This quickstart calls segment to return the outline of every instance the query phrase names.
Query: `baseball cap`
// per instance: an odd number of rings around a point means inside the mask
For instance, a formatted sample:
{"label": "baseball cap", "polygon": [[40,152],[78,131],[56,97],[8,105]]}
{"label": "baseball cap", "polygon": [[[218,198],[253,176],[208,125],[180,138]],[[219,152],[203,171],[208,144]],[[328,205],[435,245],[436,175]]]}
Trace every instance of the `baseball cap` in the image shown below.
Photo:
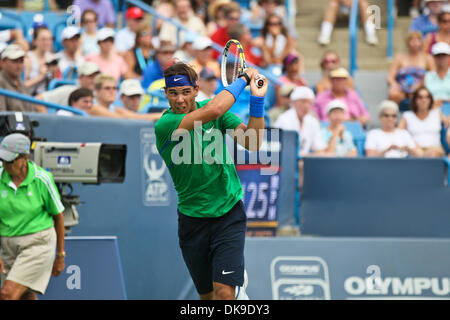
{"label": "baseball cap", "polygon": [[339,99],[335,99],[331,101],[327,104],[327,115],[331,111],[335,109],[340,109],[344,111],[345,111],[347,107],[344,101],[343,101]]}
{"label": "baseball cap", "polygon": [[139,7],[131,7],[129,8],[128,8],[125,15],[126,19],[139,19],[143,18],[144,13],[143,12]]}
{"label": "baseball cap", "polygon": [[105,27],[107,28],[105,28],[100,29],[97,33],[97,41],[103,41],[109,38],[113,38],[113,40],[115,36],[115,32],[113,29]]}
{"label": "baseball cap", "polygon": [[313,91],[308,87],[304,86],[300,86],[295,88],[290,95],[290,100],[310,99],[313,100],[314,100],[315,96]]}
{"label": "baseball cap", "polygon": [[436,42],[432,47],[432,55],[437,55],[441,54],[450,55],[450,46],[448,43],[444,42]]}
{"label": "baseball cap", "polygon": [[98,65],[96,63],[89,61],[85,61],[87,62],[82,63],[80,67],[78,68],[78,72],[80,76],[89,76],[95,73],[100,72]]}
{"label": "baseball cap", "polygon": [[379,114],[380,114],[385,110],[391,110],[397,113],[399,112],[399,108],[397,104],[393,101],[389,100],[385,100],[381,102],[379,106]]}
{"label": "baseball cap", "polygon": [[81,32],[79,28],[75,26],[67,26],[69,27],[64,28],[61,35],[61,40],[70,39],[74,38],[76,36],[80,36]]}
{"label": "baseball cap", "polygon": [[341,67],[336,69],[335,69],[330,72],[329,76],[332,78],[348,78],[350,76],[348,72],[345,68]]}
{"label": "baseball cap", "polygon": [[136,79],[127,79],[122,82],[120,86],[120,94],[123,94],[127,96],[138,95],[142,95],[145,93],[144,92],[140,83],[141,82]]}
{"label": "baseball cap", "polygon": [[208,47],[212,47],[212,42],[209,38],[205,37],[198,37],[194,40],[193,45],[193,49],[196,50],[204,50],[208,48]]}
{"label": "baseball cap", "polygon": [[5,59],[6,58],[11,60],[15,60],[25,56],[25,51],[19,46],[14,44],[10,44],[12,45],[9,45],[3,50],[1,55],[1,59]]}
{"label": "baseball cap", "polygon": [[14,133],[10,134],[3,139],[0,144],[0,159],[7,161],[7,162],[15,160],[20,154],[30,154],[30,142],[29,138],[22,134],[18,133]]}
{"label": "baseball cap", "polygon": [[201,79],[209,80],[216,79],[216,77],[213,71],[209,68],[206,68],[206,67],[202,69],[199,75]]}

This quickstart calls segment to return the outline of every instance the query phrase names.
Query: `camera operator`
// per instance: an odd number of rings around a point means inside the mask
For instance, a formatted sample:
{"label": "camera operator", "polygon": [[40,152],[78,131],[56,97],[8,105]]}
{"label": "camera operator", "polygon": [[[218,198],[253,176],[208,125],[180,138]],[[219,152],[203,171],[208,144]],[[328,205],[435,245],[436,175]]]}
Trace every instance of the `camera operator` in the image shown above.
{"label": "camera operator", "polygon": [[58,276],[63,270],[65,266],[63,205],[51,174],[29,160],[30,146],[30,139],[23,134],[14,133],[6,136],[0,144],[0,155],[3,165],[0,169],[0,230],[2,254],[0,260],[1,289],[0,294],[0,299],[29,300],[37,300],[37,293],[44,294],[51,275]]}

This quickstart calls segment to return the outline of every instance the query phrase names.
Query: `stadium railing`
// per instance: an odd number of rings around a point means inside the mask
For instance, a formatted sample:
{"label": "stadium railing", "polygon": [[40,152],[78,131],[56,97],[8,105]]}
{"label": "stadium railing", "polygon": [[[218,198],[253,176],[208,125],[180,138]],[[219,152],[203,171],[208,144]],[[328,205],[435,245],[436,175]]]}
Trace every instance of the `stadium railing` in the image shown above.
{"label": "stadium railing", "polygon": [[48,102],[43,101],[30,96],[19,93],[1,88],[0,89],[0,95],[24,101],[35,104],[42,105],[53,110],[64,110],[69,111],[78,115],[86,116],[89,115],[85,112],[81,110],[70,107]]}

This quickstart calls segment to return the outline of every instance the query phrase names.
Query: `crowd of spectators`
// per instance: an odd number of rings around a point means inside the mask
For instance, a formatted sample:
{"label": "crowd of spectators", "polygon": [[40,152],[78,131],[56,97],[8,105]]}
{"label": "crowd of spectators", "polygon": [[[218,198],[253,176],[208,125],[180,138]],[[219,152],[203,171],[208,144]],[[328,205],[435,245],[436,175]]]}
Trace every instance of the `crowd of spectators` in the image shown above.
{"label": "crowd of spectators", "polygon": [[[243,46],[247,62],[270,71],[276,70],[277,83],[273,85],[274,97],[269,114],[269,125],[299,132],[300,156],[333,156],[354,157],[361,154],[357,149],[348,123],[358,124],[367,135],[363,152],[368,156],[400,157],[407,156],[442,157],[448,152],[441,140],[441,132],[449,125],[448,112],[443,110],[450,107],[450,75],[448,71],[450,51],[450,13],[446,11],[447,1],[440,0],[424,1],[422,12],[418,1],[413,2],[410,32],[406,38],[407,52],[397,54],[391,65],[387,80],[389,88],[388,96],[381,98],[378,117],[382,128],[371,129],[371,118],[365,102],[358,91],[358,85],[342,65],[339,55],[331,49],[326,51],[318,61],[323,75],[317,83],[308,83],[304,78],[305,69],[304,56],[297,50],[299,40],[294,29],[289,25],[283,2],[278,0],[252,0],[248,10],[231,0],[177,1],[154,0],[152,4],[156,11],[172,20],[152,19],[137,7],[129,7],[123,14],[123,28],[117,28],[117,21],[113,6],[109,0],[76,0],[72,3],[80,8],[80,25],[68,25],[56,36],[44,21],[34,28],[30,43],[19,29],[0,31],[1,59],[0,86],[12,91],[31,95],[38,99],[83,110],[87,115],[131,119],[157,120],[161,114],[157,107],[153,113],[151,105],[161,105],[164,99],[161,89],[165,87],[163,70],[179,59],[189,64],[199,73],[199,90],[198,101],[211,98],[221,89],[220,76],[220,52],[214,49],[214,44],[222,46],[231,38],[239,40]],[[339,13],[348,13],[351,0],[330,0],[319,30],[318,43],[330,46],[333,27]],[[50,112],[46,107],[0,95],[0,110]],[[367,13],[368,1],[359,0],[359,8],[367,43],[378,45],[375,27]],[[70,116],[75,113],[60,110],[56,114]],[[55,53],[55,42],[60,40],[61,50]],[[26,1],[19,4],[24,8],[30,4]],[[179,30],[177,24],[187,28]]]}

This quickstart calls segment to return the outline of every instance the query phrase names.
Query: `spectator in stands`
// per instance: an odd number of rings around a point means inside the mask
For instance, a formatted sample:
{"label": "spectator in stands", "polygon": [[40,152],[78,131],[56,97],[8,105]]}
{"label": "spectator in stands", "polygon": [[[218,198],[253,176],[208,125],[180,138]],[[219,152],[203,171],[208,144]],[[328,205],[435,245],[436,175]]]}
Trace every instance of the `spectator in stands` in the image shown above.
{"label": "spectator in stands", "polygon": [[[72,92],[80,88],[85,88],[94,91],[94,82],[95,78],[100,72],[98,67],[95,63],[91,62],[84,62],[80,67],[78,71],[78,76],[77,83],[72,85],[66,85],[60,86],[52,90],[42,92],[42,93],[37,95],[36,98],[44,101],[66,106],[69,105],[69,97]],[[39,107],[39,112],[46,112],[46,107]]]}
{"label": "spectator in stands", "polygon": [[271,65],[276,64],[281,65],[286,56],[294,51],[294,39],[289,33],[283,22],[282,18],[274,13],[267,16],[261,32],[262,38],[262,57],[265,65]]}
{"label": "spectator in stands", "polygon": [[[278,78],[279,82],[282,84],[292,84],[296,86],[308,86],[307,82],[302,76],[304,68],[303,65],[303,57],[292,53],[290,53],[283,59],[282,76]],[[280,95],[280,87],[276,86],[275,90],[276,90],[277,103],[275,104],[280,105],[282,98]]]}
{"label": "spectator in stands", "polygon": [[[190,1],[188,0],[179,0],[175,2],[175,16],[173,19],[174,21],[179,23],[194,33],[197,33],[203,36],[206,36],[206,28],[204,22],[198,17],[193,13]],[[186,35],[185,31],[178,32],[177,27],[172,24],[168,22],[164,22],[161,28],[159,35],[159,39],[161,42],[165,41],[175,43],[180,46],[184,43]]]}
{"label": "spectator in stands", "polygon": [[442,126],[448,127],[448,120],[441,112],[439,108],[433,109],[433,97],[427,88],[421,85],[413,94],[411,100],[410,111],[404,112],[398,127],[401,129],[406,129],[411,135],[420,148],[420,155],[426,157],[440,157],[446,155],[441,143],[440,137]]}
{"label": "spectator in stands", "polygon": [[80,38],[82,55],[85,56],[91,54],[98,54],[100,51],[97,41],[98,24],[98,20],[97,15],[95,11],[91,9],[86,9],[83,13],[81,17],[81,24],[83,28],[83,31]]}
{"label": "spectator in stands", "polygon": [[426,36],[429,33],[437,32],[439,27],[438,22],[437,16],[442,12],[442,3],[446,1],[442,0],[424,0],[426,6],[427,12],[414,19],[411,24],[409,30],[411,32],[417,31],[421,33],[422,36]]}
{"label": "spectator in stands", "polygon": [[432,48],[435,43],[441,42],[445,42],[450,45],[450,12],[442,11],[438,16],[438,21],[439,31],[427,34],[424,41],[423,51],[432,54]]}
{"label": "spectator in stands", "polygon": [[80,46],[80,38],[81,34],[79,28],[75,26],[69,26],[63,29],[61,37],[64,49],[56,54],[58,61],[58,66],[60,71],[65,79],[72,79],[76,74],[78,67],[84,62],[84,58],[81,55],[79,50]]}
{"label": "spectator in stands", "polygon": [[250,20],[252,24],[262,26],[269,15],[275,14],[283,19],[287,17],[285,8],[283,5],[283,1],[279,0],[260,0],[256,1],[251,1],[251,16]]}
{"label": "spectator in stands", "polygon": [[108,74],[112,76],[119,81],[121,77],[123,77],[127,71],[128,67],[124,60],[122,56],[116,53],[114,47],[114,41],[115,33],[113,29],[109,28],[101,28],[97,34],[98,44],[100,48],[100,54],[91,54],[86,57],[86,61],[91,61],[97,64],[101,72]]}
{"label": "spectator in stands", "polygon": [[90,115],[97,116],[143,120],[149,120],[154,121],[158,120],[161,115],[160,113],[144,114],[138,114],[127,109],[114,106],[113,103],[116,99],[117,93],[117,82],[115,78],[106,74],[99,74],[95,80],[95,95],[97,102],[91,109]]}
{"label": "spectator in stands", "polygon": [[[341,67],[341,61],[339,55],[335,51],[331,50],[327,50],[323,55],[320,63],[320,67],[322,71],[322,77],[316,84],[316,93],[318,94],[323,92],[331,88],[331,81],[329,75],[330,71]],[[348,88],[354,90],[354,84],[353,80],[350,75],[347,79],[348,79]]]}
{"label": "spectator in stands", "polygon": [[174,60],[180,61],[190,65],[191,63],[195,58],[195,51],[193,47],[194,40],[199,37],[195,35],[195,34],[188,32],[185,37],[184,42],[176,51],[173,57]]}
{"label": "spectator in stands", "polygon": [[197,37],[194,41],[193,46],[195,59],[189,65],[199,74],[202,69],[206,67],[213,71],[216,77],[219,78],[220,76],[220,66],[219,62],[211,58],[212,46],[212,42],[209,38],[205,37]]}
{"label": "spectator in stands", "polygon": [[201,101],[211,99],[214,97],[218,86],[217,79],[218,79],[215,74],[214,71],[206,67],[204,67],[199,74],[199,89],[198,94],[196,98],[196,101]]}
{"label": "spectator in stands", "polygon": [[233,2],[230,0],[216,0],[208,6],[208,16],[209,20],[206,25],[207,30],[207,34],[209,37],[213,34],[220,28],[224,27],[228,24],[225,16],[225,12],[227,7],[233,7],[239,10],[239,6],[237,2]]}
{"label": "spectator in stands", "polygon": [[365,145],[365,152],[367,157],[375,157],[398,158],[410,156],[418,156],[421,154],[418,146],[408,131],[396,127],[397,120],[399,113],[399,107],[394,101],[384,100],[379,106],[379,119],[381,124],[381,128],[370,130],[367,135]]}
{"label": "spectator in stands", "polygon": [[228,28],[228,32],[231,39],[235,39],[239,41],[243,47],[245,58],[248,63],[253,64],[257,66],[265,66],[263,61],[261,57],[255,53],[255,47],[252,41],[252,36],[249,28],[245,25],[241,23],[236,23]]}
{"label": "spectator in stands", "polygon": [[[24,62],[25,52],[19,45],[11,44],[2,51],[1,56],[0,87],[4,89],[22,94],[29,95],[28,91],[21,80],[21,76],[24,69]],[[10,98],[0,94],[0,111],[15,111],[32,112],[36,111],[33,104],[17,99]]]}
{"label": "spectator in stands", "polygon": [[290,96],[290,109],[280,115],[274,125],[275,128],[297,131],[299,135],[299,152],[300,156],[315,155],[324,155],[325,153],[326,146],[322,138],[320,124],[318,120],[312,115],[310,113],[315,97],[313,92],[309,87],[302,86],[294,89]]}
{"label": "spectator in stands", "polygon": [[46,90],[50,80],[59,77],[57,65],[58,61],[52,52],[53,44],[53,36],[51,31],[45,27],[39,27],[33,31],[33,43],[34,49],[28,52],[24,61],[24,84],[30,90],[30,94],[34,96]]}
{"label": "spectator in stands", "polygon": [[297,86],[291,83],[285,83],[287,84],[283,84],[277,89],[278,99],[280,99],[276,102],[275,107],[270,108],[268,112],[269,120],[270,118],[270,123],[274,123],[278,118],[279,116],[290,108],[290,101],[289,97],[290,95]]}
{"label": "spectator in stands", "polygon": [[350,132],[346,128],[344,124],[346,107],[345,103],[341,100],[337,99],[330,102],[327,106],[327,111],[329,122],[328,126],[322,128],[322,138],[326,146],[327,144],[326,151],[327,155],[339,157],[357,157],[357,150]]}
{"label": "spectator in stands", "polygon": [[331,85],[331,89],[330,89],[318,94],[313,108],[319,119],[323,121],[328,119],[327,114],[327,106],[329,102],[335,99],[340,99],[344,101],[347,107],[345,111],[346,116],[345,117],[346,121],[359,121],[364,128],[370,120],[370,115],[359,95],[353,90],[348,87],[348,79],[350,76],[345,68],[339,68],[330,72]]}
{"label": "spectator in stands", "polygon": [[434,99],[436,106],[442,106],[442,103],[450,103],[450,73],[449,68],[450,58],[450,45],[445,42],[439,42],[433,45],[432,52],[436,67],[436,71],[429,71],[426,73],[424,83],[426,87],[431,93]]}
{"label": "spectator in stands", "polygon": [[124,56],[124,59],[128,66],[127,71],[124,78],[136,78],[141,80],[143,72],[151,61],[153,57],[154,53],[154,49],[152,43],[152,37],[151,30],[150,26],[142,26],[137,32],[135,37],[136,37],[133,48],[127,51]]}
{"label": "spectator in stands", "polygon": [[[324,17],[321,27],[320,34],[318,38],[319,44],[324,45],[328,45],[331,41],[331,37],[335,22],[340,12],[348,14],[352,4],[352,0],[330,0],[328,5],[325,10]],[[358,3],[361,20],[364,24],[364,30],[366,34],[366,42],[372,45],[378,45],[378,39],[376,35],[376,30],[374,22],[370,18],[368,8],[368,4],[367,0],[359,0]]]}
{"label": "spectator in stands", "polygon": [[[390,67],[387,80],[389,87],[389,99],[399,104],[405,99],[409,99],[410,94],[423,84],[423,80],[426,72],[435,69],[433,58],[430,55],[422,51],[422,35],[418,32],[413,32],[408,34],[406,41],[408,48],[408,53],[404,54],[401,53],[396,55]],[[400,105],[400,106],[401,110],[408,109]]]}
{"label": "spectator in stands", "polygon": [[120,99],[122,102],[123,108],[134,112],[138,112],[139,107],[141,99],[144,94],[144,92],[142,88],[139,80],[135,79],[127,79],[122,82],[120,86]]}
{"label": "spectator in stands", "polygon": [[7,46],[9,42],[12,42],[12,44],[16,44],[20,46],[24,51],[28,51],[29,47],[27,40],[25,38],[21,29],[6,29],[1,31],[0,32],[0,53]]}
{"label": "spectator in stands", "polygon": [[[175,10],[173,1],[171,0],[154,0],[152,4],[158,14],[169,18],[173,18],[175,14]],[[153,35],[157,36],[159,33],[161,29],[161,27],[165,20],[157,19],[154,24],[154,31]]]}
{"label": "spectator in stands", "polygon": [[[84,88],[78,88],[71,93],[69,97],[69,106],[84,111],[88,114],[90,113],[93,105],[93,101],[94,97],[93,93],[90,89]],[[55,113],[58,115],[70,116],[74,116],[75,113],[65,110],[60,109]]]}
{"label": "spectator in stands", "polygon": [[143,74],[142,87],[147,90],[152,83],[157,80],[163,79],[163,71],[172,63],[172,59],[175,51],[175,47],[170,44],[164,44],[156,50],[155,60],[148,65]]}
{"label": "spectator in stands", "polygon": [[[210,37],[213,42],[223,47],[226,45],[227,41],[231,38],[229,34],[229,28],[231,27],[240,21],[241,13],[240,8],[238,7],[227,5],[224,12],[225,23],[226,24],[216,30]],[[212,51],[212,59],[217,59],[221,53],[217,51]]]}
{"label": "spectator in stands", "polygon": [[135,7],[131,7],[127,9],[125,15],[126,23],[126,27],[118,31],[114,41],[116,51],[120,54],[124,54],[135,46],[135,41],[137,32],[143,27],[143,23],[144,13],[141,8]]}
{"label": "spectator in stands", "polygon": [[73,5],[78,7],[82,14],[86,9],[90,9],[94,10],[97,14],[99,26],[104,27],[109,27],[113,28],[115,24],[116,20],[115,21],[116,14],[113,6],[111,0],[74,0]]}

